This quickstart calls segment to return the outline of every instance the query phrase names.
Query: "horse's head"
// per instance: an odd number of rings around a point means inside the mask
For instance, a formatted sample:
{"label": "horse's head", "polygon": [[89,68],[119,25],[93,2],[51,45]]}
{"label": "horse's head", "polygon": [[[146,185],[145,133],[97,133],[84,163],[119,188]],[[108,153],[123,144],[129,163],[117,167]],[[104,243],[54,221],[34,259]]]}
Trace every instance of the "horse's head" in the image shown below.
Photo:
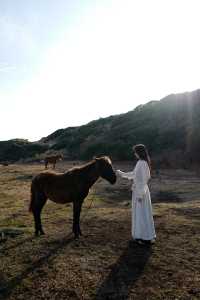
{"label": "horse's head", "polygon": [[62,154],[58,154],[60,155],[57,155],[57,157],[59,160],[63,160],[63,158],[64,158]]}
{"label": "horse's head", "polygon": [[95,160],[98,167],[99,173],[99,174],[101,177],[107,180],[112,184],[114,184],[116,181],[116,175],[113,169],[112,164],[112,163],[109,157],[105,156],[101,156],[103,157],[95,158]]}

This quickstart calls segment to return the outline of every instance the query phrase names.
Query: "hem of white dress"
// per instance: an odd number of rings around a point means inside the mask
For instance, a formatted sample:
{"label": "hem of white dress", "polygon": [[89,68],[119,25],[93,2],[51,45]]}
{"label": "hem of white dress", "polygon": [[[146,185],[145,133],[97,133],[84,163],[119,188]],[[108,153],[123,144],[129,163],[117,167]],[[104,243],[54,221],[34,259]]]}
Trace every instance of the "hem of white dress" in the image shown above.
{"label": "hem of white dress", "polygon": [[145,241],[146,240],[147,241],[156,239],[156,235],[149,237],[144,236],[146,237],[138,236],[132,236],[133,240],[140,239]]}

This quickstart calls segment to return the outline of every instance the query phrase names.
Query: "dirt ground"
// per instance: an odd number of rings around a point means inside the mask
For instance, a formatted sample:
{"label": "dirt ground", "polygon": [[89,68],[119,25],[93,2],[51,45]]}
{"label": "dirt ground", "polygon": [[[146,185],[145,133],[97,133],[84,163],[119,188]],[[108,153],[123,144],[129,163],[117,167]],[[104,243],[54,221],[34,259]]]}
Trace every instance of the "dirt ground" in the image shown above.
{"label": "dirt ground", "polygon": [[[123,179],[118,179],[116,184],[112,185],[100,178],[91,190],[89,195],[85,201],[81,216],[81,227],[84,235],[76,242],[71,234],[72,220],[72,206],[55,204],[49,201],[43,210],[42,219],[46,235],[38,238],[34,238],[33,217],[28,212],[28,206],[30,194],[30,183],[33,176],[44,169],[42,164],[17,165],[0,166],[0,299],[30,299],[53,299],[108,299],[134,299],[138,300],[153,299],[181,299],[185,300],[200,299],[200,266],[199,262],[200,232],[200,176],[193,171],[179,170],[161,170],[158,174],[153,173],[150,185],[151,190],[157,238],[155,245],[151,247],[137,246],[131,242],[131,197],[130,182]],[[59,162],[56,171],[63,171],[81,162]],[[126,162],[116,162],[113,167],[125,171],[131,170],[131,164]]]}

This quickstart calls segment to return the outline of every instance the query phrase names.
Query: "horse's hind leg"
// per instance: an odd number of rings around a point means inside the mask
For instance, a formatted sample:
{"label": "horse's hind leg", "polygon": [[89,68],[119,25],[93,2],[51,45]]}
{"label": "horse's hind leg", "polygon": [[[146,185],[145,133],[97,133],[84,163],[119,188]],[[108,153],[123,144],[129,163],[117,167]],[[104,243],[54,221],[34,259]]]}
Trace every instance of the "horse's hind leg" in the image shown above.
{"label": "horse's hind leg", "polygon": [[35,235],[38,236],[39,234],[43,235],[44,233],[42,226],[41,219],[41,213],[42,209],[45,204],[47,199],[45,195],[42,193],[37,193],[37,195],[33,204],[32,209],[34,217],[35,225]]}
{"label": "horse's hind leg", "polygon": [[80,216],[82,205],[82,203],[83,201],[78,200],[80,201],[75,201],[73,204],[73,232],[75,236],[75,239],[79,238],[79,235],[82,235],[80,227]]}

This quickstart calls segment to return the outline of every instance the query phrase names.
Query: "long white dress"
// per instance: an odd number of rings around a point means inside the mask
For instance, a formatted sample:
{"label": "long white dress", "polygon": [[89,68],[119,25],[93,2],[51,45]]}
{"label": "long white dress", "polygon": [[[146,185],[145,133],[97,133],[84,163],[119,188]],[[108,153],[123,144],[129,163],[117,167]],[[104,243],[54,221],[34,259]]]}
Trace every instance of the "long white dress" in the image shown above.
{"label": "long white dress", "polygon": [[150,178],[150,172],[148,164],[145,160],[138,160],[137,164],[132,172],[123,172],[119,170],[117,172],[122,178],[126,178],[133,181],[132,190],[132,235],[133,239],[152,240],[156,238],[152,209],[150,192],[148,186],[148,182]]}

